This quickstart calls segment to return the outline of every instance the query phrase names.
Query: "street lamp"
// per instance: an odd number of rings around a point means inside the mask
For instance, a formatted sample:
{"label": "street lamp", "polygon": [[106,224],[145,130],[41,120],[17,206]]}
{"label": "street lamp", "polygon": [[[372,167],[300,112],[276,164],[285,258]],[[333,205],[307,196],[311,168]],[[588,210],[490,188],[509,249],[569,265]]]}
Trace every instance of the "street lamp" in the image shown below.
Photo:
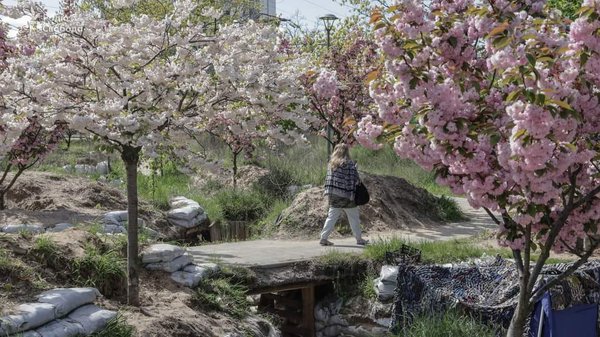
{"label": "street lamp", "polygon": [[[333,14],[328,14],[318,18],[323,21],[325,28],[327,36],[327,50],[330,51],[330,39],[331,31],[333,28],[334,22],[339,19],[338,17]],[[331,156],[332,150],[331,137],[332,139],[332,132],[331,125],[329,121],[327,121],[327,136],[328,140],[327,145],[327,149],[328,161]]]}

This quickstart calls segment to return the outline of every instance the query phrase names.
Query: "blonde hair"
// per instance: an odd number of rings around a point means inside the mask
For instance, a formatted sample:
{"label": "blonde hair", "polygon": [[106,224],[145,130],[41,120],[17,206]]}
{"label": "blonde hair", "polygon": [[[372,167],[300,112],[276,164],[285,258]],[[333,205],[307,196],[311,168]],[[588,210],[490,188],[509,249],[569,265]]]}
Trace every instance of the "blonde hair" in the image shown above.
{"label": "blonde hair", "polygon": [[330,159],[329,164],[329,168],[330,170],[334,170],[336,169],[346,162],[349,162],[351,159],[349,153],[349,149],[347,145],[345,144],[341,143],[336,145]]}

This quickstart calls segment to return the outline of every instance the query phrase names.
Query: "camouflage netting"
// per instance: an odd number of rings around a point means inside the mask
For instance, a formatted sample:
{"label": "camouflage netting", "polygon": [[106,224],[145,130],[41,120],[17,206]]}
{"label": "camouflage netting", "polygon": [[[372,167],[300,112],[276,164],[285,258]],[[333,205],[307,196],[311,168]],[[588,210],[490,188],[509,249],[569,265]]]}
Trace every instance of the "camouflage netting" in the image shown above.
{"label": "camouflage netting", "polygon": [[[507,328],[517,303],[519,290],[518,273],[513,262],[497,257],[496,259],[474,264],[465,263],[451,266],[429,265],[399,264],[398,281],[394,302],[392,326],[396,330],[409,325],[413,317],[423,314],[441,313],[451,308],[455,308],[480,318],[484,322]],[[600,303],[600,261],[593,261],[585,264],[574,274],[570,276],[551,289],[552,305],[555,311],[580,304]],[[548,282],[570,266],[570,264],[559,264],[545,267],[542,273],[542,280]]]}

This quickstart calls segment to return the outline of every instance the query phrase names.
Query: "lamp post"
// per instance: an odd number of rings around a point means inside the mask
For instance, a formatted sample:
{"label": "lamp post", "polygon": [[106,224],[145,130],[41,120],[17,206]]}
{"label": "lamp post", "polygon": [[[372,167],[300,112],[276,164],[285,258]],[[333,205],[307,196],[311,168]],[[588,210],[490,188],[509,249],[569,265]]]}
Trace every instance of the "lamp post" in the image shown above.
{"label": "lamp post", "polygon": [[[333,14],[328,14],[318,18],[323,21],[325,27],[327,39],[327,50],[330,51],[330,38],[331,32],[333,28],[334,22],[339,19],[338,17]],[[327,122],[327,153],[328,161],[331,156],[332,150],[332,146],[331,142],[332,136],[332,129],[329,120]]]}

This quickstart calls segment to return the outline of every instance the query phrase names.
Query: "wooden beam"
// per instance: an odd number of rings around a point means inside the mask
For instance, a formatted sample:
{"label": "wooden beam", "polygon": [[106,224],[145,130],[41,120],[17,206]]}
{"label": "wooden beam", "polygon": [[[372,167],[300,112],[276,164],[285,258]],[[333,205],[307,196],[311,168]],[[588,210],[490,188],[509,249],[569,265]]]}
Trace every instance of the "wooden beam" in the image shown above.
{"label": "wooden beam", "polygon": [[326,284],[330,284],[333,280],[320,280],[322,281],[305,282],[293,283],[275,286],[272,286],[261,288],[250,289],[247,293],[248,295],[252,295],[268,293],[275,293],[285,291],[293,290],[297,290],[309,287],[313,287]]}
{"label": "wooden beam", "polygon": [[303,309],[303,326],[307,331],[306,337],[315,337],[316,332],[315,329],[315,320],[314,316],[315,298],[315,287],[313,286],[302,289]]}

